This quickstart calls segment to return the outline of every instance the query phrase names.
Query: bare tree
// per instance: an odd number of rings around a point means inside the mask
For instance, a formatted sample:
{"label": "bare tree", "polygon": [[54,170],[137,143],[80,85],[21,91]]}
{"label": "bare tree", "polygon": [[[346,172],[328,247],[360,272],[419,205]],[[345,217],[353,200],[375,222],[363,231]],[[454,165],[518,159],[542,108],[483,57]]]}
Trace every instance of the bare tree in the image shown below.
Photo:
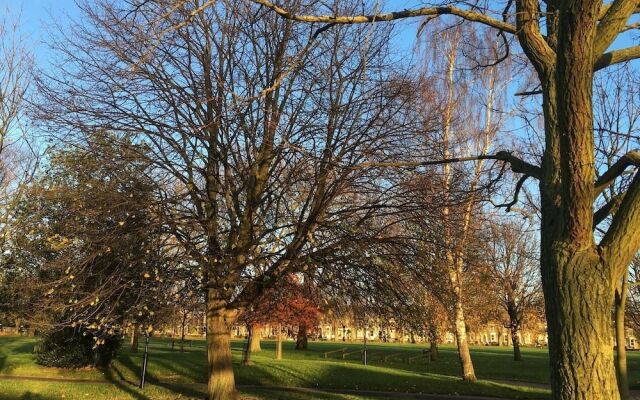
{"label": "bare tree", "polygon": [[489,266],[489,275],[497,287],[501,305],[509,319],[507,324],[512,339],[515,361],[523,361],[520,349],[520,332],[527,316],[542,308],[542,295],[539,280],[539,265],[535,252],[537,241],[532,233],[527,231],[527,227],[512,221],[507,221],[503,223],[495,223],[491,225],[488,262]]}
{"label": "bare tree", "polygon": [[[343,24],[379,22],[419,16],[430,18],[446,14],[494,28],[502,35],[514,35],[537,74],[543,99],[545,142],[542,164],[537,166],[500,152],[493,157],[508,161],[513,171],[539,180],[542,223],[541,258],[543,286],[550,344],[551,379],[553,399],[620,399],[616,381],[609,324],[615,287],[640,246],[640,175],[636,174],[616,211],[606,209],[599,214],[612,214],[612,222],[599,241],[594,234],[594,203],[605,187],[622,176],[626,170],[639,164],[640,152],[631,151],[616,161],[610,170],[601,172],[596,170],[594,160],[593,97],[592,88],[595,71],[640,57],[640,46],[609,50],[615,39],[634,27],[629,20],[638,10],[636,0],[616,0],[612,2],[567,0],[542,3],[536,0],[519,0],[508,2],[501,17],[477,6],[469,7],[463,3],[385,13],[354,15],[333,12],[327,15],[301,15],[266,0],[253,0],[289,20]],[[593,353],[592,348],[604,349]]]}
{"label": "bare tree", "polygon": [[[148,147],[155,179],[162,189],[161,200],[164,224],[202,279],[207,292],[207,335],[210,399],[232,399],[237,397],[231,361],[230,330],[239,313],[259,299],[262,293],[306,266],[304,254],[313,252],[316,232],[324,225],[331,225],[350,209],[362,207],[355,194],[355,188],[370,185],[377,173],[351,167],[367,160],[383,159],[386,146],[403,127],[387,124],[401,107],[384,84],[388,76],[386,44],[388,28],[336,29],[322,36],[323,27],[313,30],[279,18],[267,11],[241,2],[211,4],[198,1],[177,3],[158,0],[124,4],[101,1],[83,5],[84,20],[66,35],[70,38],[56,48],[64,60],[54,72],[41,72],[38,84],[40,90],[39,117],[61,136],[96,134],[106,131],[130,133]],[[306,53],[305,65],[289,62]]]}

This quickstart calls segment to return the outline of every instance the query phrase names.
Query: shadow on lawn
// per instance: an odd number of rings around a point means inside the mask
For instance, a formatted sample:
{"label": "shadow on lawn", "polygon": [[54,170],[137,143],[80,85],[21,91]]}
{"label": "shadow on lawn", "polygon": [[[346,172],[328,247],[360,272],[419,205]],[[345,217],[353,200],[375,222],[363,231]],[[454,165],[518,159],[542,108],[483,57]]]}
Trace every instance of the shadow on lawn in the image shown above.
{"label": "shadow on lawn", "polygon": [[[119,389],[124,392],[130,395],[137,400],[151,400],[150,398],[141,393],[137,389],[137,383],[126,380],[122,373],[115,367],[106,370],[104,375],[107,380]],[[114,371],[118,375],[118,379],[114,375]]]}
{"label": "shadow on lawn", "polygon": [[[162,377],[157,376],[153,371],[153,366],[157,367],[162,366],[165,370],[174,372],[178,375],[183,376],[185,371],[195,372],[193,367],[193,362],[189,362],[189,359],[183,359],[178,362],[173,358],[170,363],[165,359],[160,360],[156,359],[150,362],[146,377],[146,383],[169,390],[173,393],[189,397],[203,397],[205,392],[198,390],[197,385],[189,384],[183,384],[172,382],[168,382]],[[119,388],[135,397],[137,400],[145,400],[150,398],[145,396],[136,389],[138,382],[133,382],[127,379],[125,375],[139,377],[141,370],[141,366],[135,363],[130,356],[126,356],[119,359],[121,365],[129,371],[121,371],[114,365],[110,369],[118,375],[118,380],[112,379],[113,375],[111,372],[111,378],[106,374],[108,380],[116,384]],[[177,364],[186,364],[192,368],[172,368]],[[186,353],[177,353],[181,355]],[[196,370],[202,370],[198,368]]]}
{"label": "shadow on lawn", "polygon": [[3,399],[10,400],[54,400],[57,398],[53,397],[48,397],[38,394],[29,392],[25,392],[25,393],[19,396],[15,397],[2,397]]}

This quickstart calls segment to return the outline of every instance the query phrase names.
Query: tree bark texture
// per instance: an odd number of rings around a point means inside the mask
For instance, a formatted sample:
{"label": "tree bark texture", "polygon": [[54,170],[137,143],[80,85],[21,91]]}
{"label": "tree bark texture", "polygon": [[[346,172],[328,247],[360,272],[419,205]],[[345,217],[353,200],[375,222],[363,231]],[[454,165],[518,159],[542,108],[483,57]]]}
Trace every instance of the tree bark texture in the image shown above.
{"label": "tree bark texture", "polygon": [[629,385],[627,365],[626,348],[625,314],[628,280],[627,272],[625,273],[615,293],[615,324],[616,346],[616,366],[620,396],[622,400],[628,400],[630,396],[629,389]]}
{"label": "tree bark texture", "polygon": [[261,337],[261,333],[262,327],[257,324],[251,324],[249,329],[250,329],[249,351],[251,354],[255,354],[261,351],[261,342],[260,344]]}
{"label": "tree bark texture", "polygon": [[207,346],[209,377],[208,380],[208,400],[236,400],[238,396],[236,389],[232,364],[231,341],[231,336],[230,331],[232,322],[231,313],[225,307],[224,302],[220,301],[215,290],[209,288],[208,293],[207,316]]}

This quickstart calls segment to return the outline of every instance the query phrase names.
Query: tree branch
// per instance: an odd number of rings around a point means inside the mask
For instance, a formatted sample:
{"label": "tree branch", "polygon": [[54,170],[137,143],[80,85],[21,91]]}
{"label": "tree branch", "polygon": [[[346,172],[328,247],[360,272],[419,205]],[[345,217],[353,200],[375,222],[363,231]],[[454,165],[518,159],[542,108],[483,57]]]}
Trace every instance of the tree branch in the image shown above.
{"label": "tree branch", "polygon": [[598,57],[594,64],[594,71],[600,70],[615,64],[621,63],[635,59],[640,58],[640,46],[634,46],[618,50],[614,50],[603,54]]}
{"label": "tree branch", "polygon": [[549,45],[540,31],[539,22],[539,2],[536,0],[516,0],[516,11],[517,33],[519,41],[523,49],[539,73],[553,65],[555,61],[555,52]]}
{"label": "tree branch", "polygon": [[640,176],[637,172],[632,182],[620,205],[619,209],[615,214],[608,230],[601,242],[599,248],[601,256],[606,264],[612,265],[611,278],[617,279],[628,265],[637,252],[640,241],[640,229],[636,229],[640,224]]}
{"label": "tree branch", "polygon": [[249,0],[255,3],[266,7],[272,10],[284,18],[301,22],[315,22],[341,24],[352,24],[391,21],[413,17],[426,16],[453,15],[469,21],[482,23],[483,24],[512,34],[516,34],[516,28],[511,24],[504,22],[481,13],[466,10],[451,6],[435,7],[426,7],[378,14],[366,15],[321,15],[317,16],[311,15],[299,15],[292,13],[268,0]]}
{"label": "tree branch", "polygon": [[594,184],[594,197],[600,195],[608,185],[623,173],[625,169],[632,165],[636,166],[640,166],[640,150],[635,150],[629,152],[623,156],[617,161],[599,178],[598,178]]}
{"label": "tree branch", "polygon": [[540,179],[541,175],[541,168],[525,161],[515,156],[510,151],[501,151],[492,155],[483,155],[464,157],[458,157],[438,160],[417,162],[366,162],[350,167],[354,169],[371,168],[414,168],[426,166],[431,166],[448,164],[452,163],[482,160],[493,160],[502,161],[510,164],[513,172],[525,174],[535,178]]}
{"label": "tree branch", "polygon": [[525,174],[518,181],[516,185],[513,199],[510,202],[502,204],[494,205],[498,208],[505,207],[507,212],[510,212],[512,207],[517,204],[519,198],[519,194],[521,190],[523,185],[525,182],[530,176]]}
{"label": "tree branch", "polygon": [[616,211],[619,207],[624,197],[624,193],[613,197],[601,208],[597,210],[594,214],[593,221],[593,230],[610,215]]}
{"label": "tree branch", "polygon": [[621,31],[624,30],[627,22],[636,9],[638,4],[638,0],[615,0],[608,8],[601,18],[597,28],[594,47],[594,56],[598,57],[607,50]]}

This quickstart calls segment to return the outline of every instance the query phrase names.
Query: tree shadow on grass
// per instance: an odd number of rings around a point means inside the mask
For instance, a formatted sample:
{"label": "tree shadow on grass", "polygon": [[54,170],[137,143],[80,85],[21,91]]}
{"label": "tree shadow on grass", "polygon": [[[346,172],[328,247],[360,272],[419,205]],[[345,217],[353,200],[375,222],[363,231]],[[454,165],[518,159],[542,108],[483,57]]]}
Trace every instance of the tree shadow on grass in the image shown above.
{"label": "tree shadow on grass", "polygon": [[29,392],[25,392],[25,393],[19,396],[20,397],[15,397],[16,400],[52,400],[55,398],[53,397],[47,397],[40,394],[33,393]]}
{"label": "tree shadow on grass", "polygon": [[[149,384],[166,389],[177,395],[199,398],[205,395],[204,391],[198,390],[198,387],[205,384],[188,384],[169,382],[153,374],[152,370],[147,370],[146,381]],[[127,379],[124,371],[122,371],[115,366],[111,366],[111,370],[118,375],[120,384],[118,387],[130,394],[136,393],[139,397],[135,397],[140,400],[149,399],[132,387],[137,387],[138,383]],[[134,363],[130,357],[124,357],[119,360],[121,365],[128,369],[127,375],[139,377],[141,372],[141,366]],[[172,371],[171,364],[166,360],[159,361],[154,359],[154,365],[160,365],[167,370]],[[177,375],[183,376],[184,368],[173,369]],[[129,390],[126,390],[122,382],[125,382]],[[191,368],[185,370],[189,371],[200,370]],[[110,381],[112,380],[105,374]],[[117,384],[119,382],[113,381]]]}
{"label": "tree shadow on grass", "polygon": [[[151,398],[141,393],[137,389],[137,383],[126,380],[124,376],[115,366],[104,371],[104,375],[107,380],[119,389],[124,392],[130,395],[134,398],[138,400],[151,400]],[[114,373],[118,375],[118,377],[115,376]]]}

